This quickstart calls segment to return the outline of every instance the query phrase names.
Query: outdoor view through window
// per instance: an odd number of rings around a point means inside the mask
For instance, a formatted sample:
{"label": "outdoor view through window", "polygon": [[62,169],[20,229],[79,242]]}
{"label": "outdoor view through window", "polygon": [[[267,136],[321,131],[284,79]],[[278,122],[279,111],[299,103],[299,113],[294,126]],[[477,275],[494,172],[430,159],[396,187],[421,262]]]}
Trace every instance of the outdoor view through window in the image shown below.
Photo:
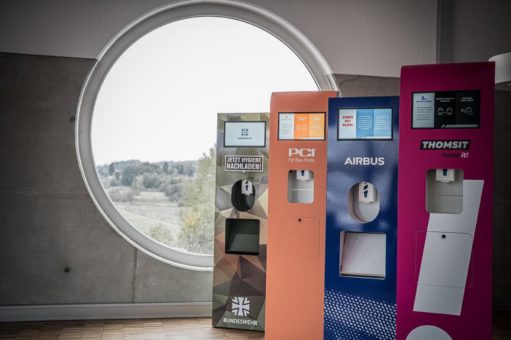
{"label": "outdoor view through window", "polygon": [[199,17],[173,22],[148,33],[127,49],[109,71],[99,91],[95,105],[92,124],[92,147],[97,172],[105,190],[115,206],[126,220],[141,232],[172,248],[192,253],[213,254],[215,169],[216,117],[218,112],[268,112],[271,91],[318,90],[310,73],[298,57],[283,43],[263,30],[243,22],[227,18]]}

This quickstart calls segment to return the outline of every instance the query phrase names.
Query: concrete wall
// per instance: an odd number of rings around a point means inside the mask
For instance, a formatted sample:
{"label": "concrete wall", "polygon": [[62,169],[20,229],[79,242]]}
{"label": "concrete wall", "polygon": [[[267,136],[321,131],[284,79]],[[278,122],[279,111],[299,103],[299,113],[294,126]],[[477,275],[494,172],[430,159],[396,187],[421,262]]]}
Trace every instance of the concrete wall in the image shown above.
{"label": "concrete wall", "polygon": [[[252,3],[274,12],[290,22],[308,36],[324,55],[335,73],[393,76],[398,76],[401,64],[431,63],[435,61],[436,25],[436,0],[317,0],[247,0]],[[79,1],[57,0],[1,0],[0,5],[0,51],[7,52],[90,58],[96,58],[104,46],[121,28],[148,11],[174,1],[162,0],[85,0]]]}
{"label": "concrete wall", "polygon": [[[432,63],[436,60],[457,62],[486,60],[493,55],[511,51],[511,26],[509,22],[511,2],[507,0],[388,0],[383,1],[369,0],[246,0],[276,13],[293,24],[309,37],[324,55],[335,73],[383,76],[398,76],[400,66],[405,64]],[[75,1],[57,0],[2,0],[0,4],[0,52],[7,52],[88,58],[96,58],[101,50],[116,33],[132,21],[145,13],[161,6],[175,2],[167,0],[79,0]]]}
{"label": "concrete wall", "polygon": [[509,220],[507,213],[511,205],[511,182],[509,179],[509,169],[511,166],[511,158],[509,136],[509,131],[511,131],[511,91],[496,91],[495,102],[494,173],[494,252],[494,309],[501,310],[511,310],[511,230]]}
{"label": "concrete wall", "polygon": [[[0,224],[2,228],[0,255],[0,305],[67,304],[211,301],[211,273],[188,271],[161,263],[136,250],[117,234],[103,219],[89,198],[78,169],[74,145],[74,114],[81,85],[94,61],[89,59],[33,56],[0,53],[0,165]],[[507,309],[511,304],[511,275],[508,270],[511,264],[511,235],[505,212],[509,208],[511,185],[506,176],[507,167],[510,163],[507,150],[506,132],[511,128],[511,117],[508,113],[511,106],[511,92],[498,91],[496,95],[495,220],[494,293],[496,309]],[[399,95],[399,79],[348,75],[336,75],[339,86],[344,96]]]}
{"label": "concrete wall", "polygon": [[399,96],[400,86],[400,82],[399,78],[366,76],[337,74],[336,77],[339,89],[343,96],[348,97],[375,96]]}
{"label": "concrete wall", "polygon": [[484,61],[495,55],[511,51],[511,27],[510,23],[511,1],[507,0],[440,0],[440,24],[441,30],[440,37],[443,57],[439,60],[450,62]]}
{"label": "concrete wall", "polygon": [[[2,228],[0,255],[0,305],[70,304],[211,301],[211,273],[188,271],[159,262],[138,251],[118,235],[103,219],[93,204],[85,188],[78,168],[74,144],[74,116],[81,86],[94,61],[90,59],[36,56],[0,53],[0,165],[0,224]],[[338,75],[341,89],[346,95],[398,94],[398,80],[369,77],[344,76]]]}
{"label": "concrete wall", "polygon": [[[204,301],[210,301],[211,274],[187,271],[160,263],[133,248],[113,231],[101,217],[88,197],[77,167],[73,135],[73,117],[81,85],[95,58],[111,38],[123,27],[146,12],[171,2],[164,0],[90,0],[84,1],[46,0],[5,0],[0,2],[0,52],[7,52],[84,58],[88,59],[53,58],[6,54],[0,56],[0,162],[6,166],[0,167],[0,221],[3,233],[0,257],[0,305]],[[384,2],[369,0],[324,0],[320,1],[294,0],[250,0],[255,4],[273,11],[303,31],[322,52],[335,72],[353,74],[398,75],[401,64],[433,62],[435,53],[436,0],[395,0]]]}
{"label": "concrete wall", "polygon": [[[88,196],[79,173],[74,147],[74,115],[80,88],[93,63],[92,59],[58,58],[8,54],[0,54],[0,193],[0,224],[2,231],[0,251],[0,305],[204,301],[210,301],[211,274],[183,270],[158,262],[138,251],[117,235],[101,217]],[[401,64],[433,62],[435,53],[435,2],[396,0],[383,2],[367,0],[319,1],[292,0],[285,1],[251,0],[276,12],[305,32],[324,54],[336,73],[397,76]],[[5,0],[0,3],[0,51],[94,58],[114,33],[139,15],[167,1],[159,0],[57,1]],[[509,1],[454,0],[450,12],[453,24],[448,26],[447,53],[453,61],[484,60],[494,54],[511,50],[511,42],[505,14],[509,14]],[[496,93],[496,124],[495,297],[498,306],[511,304],[509,267],[511,236],[504,212],[509,208],[508,182],[505,176],[508,164],[506,133],[509,129],[510,93]],[[337,75],[343,95],[370,95],[397,94],[399,80]],[[482,25],[465,25],[463,19],[469,17]]]}
{"label": "concrete wall", "polygon": [[0,224],[2,232],[0,244],[0,305],[62,304],[75,303],[179,302],[184,301],[211,301],[212,273],[190,271],[163,264],[138,251],[116,233],[104,220],[89,197],[79,172],[74,143],[74,117],[78,98],[84,79],[95,61],[90,59],[32,56],[0,53]]}

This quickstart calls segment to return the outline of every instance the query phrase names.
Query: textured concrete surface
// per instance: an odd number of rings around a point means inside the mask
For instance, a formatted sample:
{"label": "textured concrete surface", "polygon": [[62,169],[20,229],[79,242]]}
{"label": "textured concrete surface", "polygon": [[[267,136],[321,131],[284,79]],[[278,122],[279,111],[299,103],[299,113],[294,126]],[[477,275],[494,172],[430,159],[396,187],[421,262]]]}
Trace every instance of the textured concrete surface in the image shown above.
{"label": "textured concrete surface", "polygon": [[511,160],[509,132],[511,128],[511,91],[496,91],[495,110],[495,134],[494,141],[495,145],[494,154],[494,259],[494,308],[511,310],[511,229],[510,217],[507,213],[511,206],[511,178],[509,177],[511,166]]}
{"label": "textured concrete surface", "polygon": [[11,54],[1,54],[0,109],[0,158],[5,166],[0,167],[0,191],[82,194],[86,193],[79,171],[74,149],[74,117],[77,103],[83,81],[93,64],[93,60],[46,57],[33,57]]}
{"label": "textured concrete surface", "polygon": [[142,254],[117,234],[104,220],[89,197],[79,171],[74,144],[74,116],[81,87],[95,60],[36,56],[0,53],[0,227],[2,232],[0,240],[0,305],[60,304],[73,303],[181,302],[186,301],[211,301],[211,273],[187,271],[162,263]]}
{"label": "textured concrete surface", "polygon": [[[195,272],[177,268],[157,261],[135,249],[118,235],[104,220],[90,200],[78,169],[74,145],[74,115],[81,86],[94,61],[85,59],[34,56],[0,53],[0,231],[0,305],[84,303],[162,302],[211,301],[212,273]],[[509,144],[507,132],[511,129],[511,92],[498,92],[496,97],[495,172],[495,214],[494,285],[495,307],[506,310],[511,304],[511,272],[511,232],[506,212],[510,204],[511,181],[506,176],[511,163],[511,156],[507,149]],[[399,95],[399,79],[349,75],[336,75],[343,96]]]}
{"label": "textured concrete surface", "polygon": [[5,305],[63,303],[112,303],[131,302],[134,251],[132,247],[123,240],[104,222],[87,196],[63,197],[52,197],[43,194],[31,195],[18,194],[0,195],[0,220],[2,224],[2,245],[0,249],[0,302]]}
{"label": "textured concrete surface", "polygon": [[192,271],[171,266],[155,260],[142,252],[138,252],[137,256],[135,276],[136,280],[134,284],[134,302],[174,302],[191,301],[195,302],[210,301],[212,296],[212,277],[211,273]]}
{"label": "textured concrete surface", "polygon": [[358,75],[345,75],[337,74],[336,78],[340,92],[343,97],[377,96],[399,96],[399,87],[400,85],[399,78],[385,77],[362,76]]}
{"label": "textured concrete surface", "polygon": [[[387,76],[398,76],[401,64],[431,63],[435,62],[436,40],[436,0],[401,0],[385,1],[363,0],[321,0],[317,1],[293,0],[248,0],[248,2],[273,12],[299,29],[322,53],[334,72]],[[54,0],[1,0],[0,5],[0,50],[6,52],[52,55],[87,58],[96,58],[109,41],[130,22],[159,7],[177,0],[118,0],[98,1],[76,0],[72,1]],[[479,17],[470,16],[478,22]]]}

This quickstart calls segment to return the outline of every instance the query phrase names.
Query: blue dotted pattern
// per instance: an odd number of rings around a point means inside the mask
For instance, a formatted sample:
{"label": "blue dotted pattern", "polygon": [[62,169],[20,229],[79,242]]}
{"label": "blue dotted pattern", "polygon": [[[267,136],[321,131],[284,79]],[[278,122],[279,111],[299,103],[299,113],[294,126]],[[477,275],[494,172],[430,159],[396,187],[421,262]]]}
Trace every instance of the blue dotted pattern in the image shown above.
{"label": "blue dotted pattern", "polygon": [[334,340],[347,339],[351,340],[382,339],[396,339],[396,305],[352,295],[340,293],[334,290],[327,290],[325,293],[325,299],[324,340]]}

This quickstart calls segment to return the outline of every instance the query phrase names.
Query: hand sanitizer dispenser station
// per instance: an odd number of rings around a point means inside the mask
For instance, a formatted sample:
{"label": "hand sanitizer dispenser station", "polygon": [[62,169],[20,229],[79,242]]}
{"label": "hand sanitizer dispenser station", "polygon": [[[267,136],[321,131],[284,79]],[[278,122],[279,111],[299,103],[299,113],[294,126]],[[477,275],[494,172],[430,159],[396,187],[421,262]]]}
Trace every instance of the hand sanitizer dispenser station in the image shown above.
{"label": "hand sanitizer dispenser station", "polygon": [[213,294],[213,326],[218,327],[263,331],[265,314],[266,262],[268,190],[268,147],[269,117],[268,113],[245,113],[243,114],[219,114],[216,153],[215,237],[214,243]]}
{"label": "hand sanitizer dispenser station", "polygon": [[321,339],[323,331],[323,292],[325,231],[324,227],[326,184],[326,122],[329,97],[335,97],[337,92],[299,92],[273,93],[271,100],[271,123],[270,146],[272,161],[270,168],[268,254],[266,340],[298,340]]}
{"label": "hand sanitizer dispenser station", "polygon": [[324,302],[324,339],[395,339],[396,301],[397,200],[398,140],[398,97],[361,97],[357,98],[333,98],[329,100],[327,197],[326,218],[326,244]]}
{"label": "hand sanitizer dispenser station", "polygon": [[398,252],[397,339],[416,340],[441,340],[490,339],[492,330],[492,256],[493,146],[494,63],[482,63],[406,66],[401,69],[401,85],[400,114]]}

